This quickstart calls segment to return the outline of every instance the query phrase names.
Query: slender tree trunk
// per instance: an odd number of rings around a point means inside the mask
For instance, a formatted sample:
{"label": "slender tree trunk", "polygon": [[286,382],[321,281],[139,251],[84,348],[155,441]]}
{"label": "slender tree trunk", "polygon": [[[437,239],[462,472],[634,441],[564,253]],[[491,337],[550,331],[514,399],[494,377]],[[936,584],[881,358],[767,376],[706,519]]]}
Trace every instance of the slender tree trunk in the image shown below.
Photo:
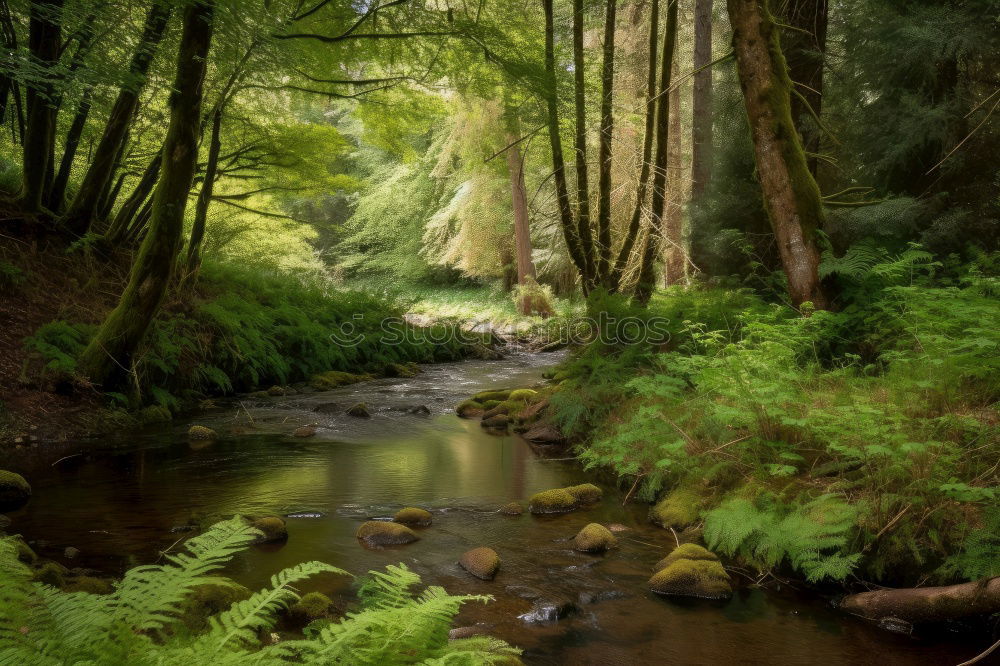
{"label": "slender tree trunk", "polygon": [[588,272],[584,248],[581,242],[569,198],[564,159],[561,141],[558,107],[558,97],[554,50],[554,33],[553,0],[542,0],[545,19],[545,54],[547,123],[553,164],[553,177],[563,235],[571,258],[581,277],[582,286],[585,294],[589,292]]}
{"label": "slender tree trunk", "polygon": [[116,246],[123,241],[131,224],[155,186],[159,177],[162,160],[162,152],[158,152],[147,167],[135,188],[119,209],[105,235],[105,239],[109,245]]}
{"label": "slender tree trunk", "polygon": [[88,86],[84,91],[78,105],[72,122],[66,136],[65,145],[59,168],[49,193],[48,200],[50,209],[57,213],[64,207],[65,194],[75,157],[90,111],[92,103],[92,88]]}
{"label": "slender tree trunk", "polygon": [[586,137],[586,92],[583,34],[584,13],[583,0],[573,0],[573,18],[572,23],[574,74],[575,128],[574,142],[577,188],[577,227],[586,266],[586,271],[583,277],[589,288],[595,287],[596,269],[592,236]]}
{"label": "slender tree trunk", "polygon": [[[696,203],[700,200],[710,183],[712,170],[713,114],[713,101],[712,68],[706,68],[696,73],[693,78],[692,159],[692,200]],[[694,47],[694,70],[705,67],[711,62],[712,50],[712,18],[713,0],[695,0]]]}
{"label": "slender tree trunk", "polygon": [[78,191],[66,214],[65,223],[70,230],[79,235],[84,234],[98,213],[101,200],[105,196],[114,173],[116,161],[121,151],[138,109],[139,95],[145,84],[148,72],[169,20],[171,5],[165,0],[155,0],[147,13],[142,36],[130,63],[128,79],[121,87],[108,119],[104,132]]}
{"label": "slender tree trunk", "polygon": [[619,253],[609,282],[613,291],[618,291],[621,287],[620,283],[640,231],[643,207],[647,197],[654,135],[655,131],[657,68],[659,13],[659,0],[652,0],[651,4],[648,43],[647,83],[646,88],[646,112],[640,172],[636,190],[635,202],[628,230]]}
{"label": "slender tree trunk", "polygon": [[63,0],[34,0],[30,7],[29,40],[28,46],[33,65],[39,68],[42,80],[27,87],[27,124],[23,142],[23,172],[20,204],[25,211],[38,212],[42,210],[49,164],[50,149],[56,128],[56,110],[53,97],[54,70],[58,62],[61,43],[61,27],[60,20]]}
{"label": "slender tree trunk", "polygon": [[597,278],[606,288],[611,289],[610,276],[610,266],[612,249],[611,228],[611,194],[614,116],[613,112],[616,15],[617,5],[615,0],[607,0],[603,52],[601,117],[599,159],[599,170],[598,253]]}
{"label": "slender tree trunk", "polygon": [[789,75],[795,89],[791,97],[791,112],[793,123],[801,135],[810,172],[816,177],[818,162],[816,155],[820,149],[821,132],[813,120],[805,120],[811,117],[810,109],[820,118],[822,107],[823,74],[828,20],[828,0],[783,0],[781,16],[792,29],[786,30],[782,39]]}
{"label": "slender tree trunk", "polygon": [[642,257],[639,278],[635,292],[635,298],[637,302],[644,305],[649,301],[655,288],[655,262],[661,248],[662,215],[666,198],[666,179],[668,163],[668,148],[670,109],[668,91],[671,85],[672,63],[676,40],[678,7],[678,0],[669,0],[660,67],[660,83],[656,103],[655,144],[655,153],[651,202],[651,221]]}
{"label": "slender tree trunk", "polygon": [[[669,93],[670,125],[668,143],[668,159],[667,188],[669,193],[663,214],[664,260],[664,281],[667,286],[677,284],[683,280],[686,261],[683,236],[682,219],[684,192],[684,175],[681,163],[682,159],[680,103],[680,87],[676,87]],[[675,77],[678,73],[676,61],[673,66]]]}
{"label": "slender tree trunk", "polygon": [[197,272],[201,262],[201,246],[205,231],[208,211],[211,203],[215,182],[217,178],[218,161],[221,150],[221,125],[223,110],[220,104],[212,113],[212,123],[210,143],[203,184],[199,192],[188,250],[186,274],[191,275]]}
{"label": "slender tree trunk", "polygon": [[[514,228],[515,251],[517,271],[517,283],[522,286],[534,281],[536,277],[536,271],[532,258],[532,250],[528,212],[528,204],[524,176],[524,160],[518,145],[513,144],[518,138],[516,130],[507,132],[506,139],[510,147],[505,151],[511,187]],[[531,299],[523,296],[518,303],[518,309],[521,314],[527,315],[531,314]]]}
{"label": "slender tree trunk", "polygon": [[816,230],[822,226],[823,214],[819,189],[808,167],[801,142],[793,124],[790,108],[791,83],[780,45],[779,31],[768,9],[767,0],[728,0],[728,11],[733,29],[733,45],[754,147],[757,170],[767,210],[787,278],[791,300],[796,307],[809,300],[815,307],[823,309],[828,305],[818,277],[819,253],[815,237]]}
{"label": "slender tree trunk", "polygon": [[122,385],[130,372],[134,371],[135,354],[158,311],[170,281],[181,244],[185,209],[197,166],[198,148],[198,126],[200,120],[207,60],[212,34],[213,5],[211,0],[195,1],[186,8],[178,56],[176,77],[172,89],[170,122],[163,148],[162,176],[155,191],[149,227],[132,269],[129,282],[118,304],[101,326],[81,357],[79,365],[82,374],[104,390],[112,390]]}

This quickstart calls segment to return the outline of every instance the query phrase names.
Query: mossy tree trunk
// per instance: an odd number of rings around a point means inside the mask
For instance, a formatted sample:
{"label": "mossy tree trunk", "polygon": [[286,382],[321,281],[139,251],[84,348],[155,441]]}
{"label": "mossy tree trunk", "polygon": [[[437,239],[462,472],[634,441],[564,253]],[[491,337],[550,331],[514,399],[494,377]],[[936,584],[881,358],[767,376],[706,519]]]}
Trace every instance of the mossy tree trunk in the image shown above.
{"label": "mossy tree trunk", "polygon": [[596,266],[591,228],[591,218],[586,138],[586,89],[584,47],[584,13],[583,0],[573,0],[572,34],[573,38],[574,88],[575,123],[574,147],[577,187],[577,229],[586,269],[582,274],[586,292],[596,286]]}
{"label": "mossy tree trunk", "polygon": [[130,63],[128,75],[112,108],[100,141],[78,191],[67,211],[64,222],[73,233],[80,235],[84,234],[100,211],[101,202],[107,195],[117,162],[121,154],[137,112],[140,94],[144,86],[156,51],[166,29],[171,11],[171,4],[166,0],[155,0],[147,14],[141,38]]}
{"label": "mossy tree trunk", "polygon": [[818,308],[825,309],[828,305],[818,277],[819,252],[816,241],[816,231],[822,226],[823,212],[819,189],[808,167],[802,145],[791,116],[790,98],[792,85],[781,50],[778,28],[769,11],[767,0],[728,0],[728,11],[733,31],[733,45],[754,147],[758,177],[786,276],[792,303],[796,306],[808,301]]}
{"label": "mossy tree trunk", "polygon": [[51,149],[56,131],[57,110],[54,101],[54,86],[61,45],[61,13],[64,0],[35,0],[30,3],[28,48],[32,66],[36,69],[32,82],[27,86],[26,95],[27,118],[23,146],[23,171],[20,204],[26,212],[40,212],[43,206],[47,180],[50,170]]}
{"label": "mossy tree trunk", "polygon": [[[527,196],[524,175],[524,160],[518,144],[518,130],[514,120],[508,120],[510,128],[505,136],[509,146],[506,152],[506,158],[511,187],[516,264],[517,270],[517,283],[523,286],[536,279],[536,269],[533,262]],[[531,303],[529,298],[521,298],[518,302],[519,313],[526,315],[530,314]]]}
{"label": "mossy tree trunk", "polygon": [[119,209],[105,235],[106,242],[113,247],[117,246],[124,241],[127,231],[155,186],[159,177],[162,160],[162,152],[158,152],[147,166],[139,182]]}
{"label": "mossy tree trunk", "polygon": [[608,290],[614,286],[610,283],[612,242],[611,234],[612,182],[612,145],[614,125],[614,89],[615,43],[617,4],[616,0],[607,0],[603,49],[600,136],[599,160],[598,211],[598,239],[596,277]]}
{"label": "mossy tree trunk", "polygon": [[696,202],[702,197],[710,182],[712,170],[713,124],[713,100],[712,69],[706,66],[712,61],[712,22],[713,0],[695,0],[694,45],[693,66],[697,72],[693,78],[692,119],[692,199]]}
{"label": "mossy tree trunk", "polygon": [[204,178],[196,205],[191,235],[188,247],[186,273],[185,277],[194,275],[199,269],[201,262],[201,247],[206,227],[208,211],[212,200],[215,181],[217,180],[219,156],[221,151],[221,129],[223,110],[221,106],[216,106],[212,113],[212,123],[209,148],[206,164]]}
{"label": "mossy tree trunk", "polygon": [[121,387],[133,369],[134,356],[158,310],[168,287],[181,243],[185,208],[197,166],[199,125],[207,60],[212,34],[213,5],[211,0],[197,0],[186,8],[177,62],[177,70],[170,101],[171,117],[163,148],[162,171],[153,199],[152,213],[146,235],[132,269],[129,281],[118,304],[101,326],[81,357],[79,363],[80,372],[105,391]]}
{"label": "mossy tree trunk", "polygon": [[[685,275],[686,255],[683,236],[684,172],[682,165],[682,130],[680,110],[680,86],[675,86],[669,94],[669,103],[670,125],[668,142],[667,173],[667,188],[669,195],[666,200],[663,216],[663,238],[664,282],[667,286],[677,284],[683,281]],[[679,75],[676,60],[673,64],[674,76]]]}

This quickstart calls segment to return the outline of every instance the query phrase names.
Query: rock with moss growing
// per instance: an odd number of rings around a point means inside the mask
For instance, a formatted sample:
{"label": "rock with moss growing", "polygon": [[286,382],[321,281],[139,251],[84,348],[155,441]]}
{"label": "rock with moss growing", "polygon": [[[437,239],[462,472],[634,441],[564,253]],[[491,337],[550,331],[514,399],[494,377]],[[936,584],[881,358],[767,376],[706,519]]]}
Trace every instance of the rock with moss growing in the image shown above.
{"label": "rock with moss growing", "polygon": [[64,588],[65,592],[84,592],[92,594],[109,594],[113,592],[114,588],[112,584],[109,580],[88,576],[77,576],[67,582]]}
{"label": "rock with moss growing", "polygon": [[339,371],[330,371],[321,373],[312,376],[309,385],[314,389],[318,391],[328,391],[346,385],[357,383],[370,378],[368,375],[360,375]]}
{"label": "rock with moss growing", "polygon": [[523,432],[522,437],[526,440],[535,444],[546,446],[555,445],[559,445],[565,443],[566,439],[562,432],[554,425],[547,423],[538,423],[528,428]]}
{"label": "rock with moss growing", "polygon": [[322,593],[316,592],[311,592],[304,595],[294,604],[288,610],[288,615],[294,621],[303,625],[321,619],[330,617],[333,607],[333,603],[331,599]]}
{"label": "rock with moss growing", "polygon": [[229,609],[234,603],[248,599],[253,595],[248,588],[219,576],[218,583],[213,582],[201,584],[192,588],[182,601],[179,619],[189,630],[197,632],[207,628],[209,618]]}
{"label": "rock with moss growing", "polygon": [[199,425],[192,425],[187,432],[187,436],[189,440],[197,440],[201,441],[208,440],[213,440],[218,438],[216,431],[207,427]]}
{"label": "rock with moss growing", "polygon": [[17,553],[17,559],[24,564],[33,565],[37,562],[38,557],[31,547],[26,544],[21,536],[15,536],[14,541],[15,549]]}
{"label": "rock with moss growing", "polygon": [[0,533],[5,532],[9,528],[12,523],[11,519],[5,515],[0,514]]}
{"label": "rock with moss growing", "polygon": [[409,378],[415,377],[420,372],[420,367],[415,363],[407,363],[403,364],[397,363],[389,363],[384,368],[384,373],[386,377]]}
{"label": "rock with moss growing", "polygon": [[499,414],[488,417],[485,416],[480,423],[481,427],[496,430],[507,430],[509,423],[509,419],[507,415],[503,414]]}
{"label": "rock with moss growing", "polygon": [[512,401],[529,402],[538,396],[538,392],[532,389],[518,389],[510,392],[507,400]]}
{"label": "rock with moss growing", "polygon": [[356,534],[357,539],[370,548],[378,548],[387,546],[408,544],[417,541],[420,537],[410,528],[399,523],[382,521],[367,521],[360,526]]}
{"label": "rock with moss growing", "polygon": [[497,400],[487,400],[482,403],[482,408],[487,411],[491,410],[496,407],[502,404],[503,401]]}
{"label": "rock with moss growing", "polygon": [[520,421],[527,423],[532,423],[537,420],[544,411],[548,408],[550,403],[548,399],[547,398],[531,403],[525,408],[519,412],[517,416]]}
{"label": "rock with moss growing", "polygon": [[675,488],[649,510],[649,520],[660,527],[667,528],[682,528],[697,521],[701,499],[695,492],[686,488]]}
{"label": "rock with moss growing", "polygon": [[483,580],[493,580],[500,567],[501,563],[500,557],[493,549],[486,547],[480,547],[472,550],[468,551],[461,556],[459,563],[461,567],[474,576]]}
{"label": "rock with moss growing", "polygon": [[288,533],[286,523],[282,518],[275,516],[268,516],[254,519],[251,525],[263,534],[254,541],[254,543],[270,543],[284,541],[288,539]]}
{"label": "rock with moss growing", "polygon": [[732,593],[729,577],[722,565],[711,553],[700,547],[690,548],[680,547],[659,563],[667,562],[653,574],[649,581],[650,590],[659,594],[696,597],[710,599],[722,599],[730,597]]}
{"label": "rock with moss growing", "polygon": [[69,573],[67,568],[55,562],[47,561],[42,564],[35,569],[32,574],[32,580],[47,585],[58,588],[64,587],[65,583],[65,576]]}
{"label": "rock with moss growing", "polygon": [[461,402],[456,406],[455,410],[458,415],[463,418],[472,418],[480,416],[484,413],[485,410],[483,404],[473,399],[469,399]]}
{"label": "rock with moss growing", "polygon": [[151,405],[143,408],[138,412],[137,417],[140,423],[145,425],[149,424],[169,422],[172,418],[172,414],[166,407],[159,405]]}
{"label": "rock with moss growing", "polygon": [[590,504],[595,503],[601,500],[603,496],[603,492],[598,486],[589,483],[567,487],[566,489],[570,494],[574,496],[579,503],[586,504]]}
{"label": "rock with moss growing", "polygon": [[305,425],[297,428],[292,431],[292,436],[299,438],[307,438],[315,436],[317,432],[317,428],[312,425]]}
{"label": "rock with moss growing", "polygon": [[602,553],[617,545],[617,541],[613,534],[605,527],[597,523],[590,523],[580,530],[574,539],[574,547],[576,551],[591,553]]}
{"label": "rock with moss growing", "polygon": [[718,556],[700,545],[692,543],[685,543],[678,546],[654,566],[654,571],[659,571],[679,560],[683,559],[694,560],[717,561],[719,560]]}
{"label": "rock with moss growing", "polygon": [[543,491],[534,495],[529,499],[529,511],[533,514],[541,514],[564,513],[575,510],[578,506],[578,501],[576,497],[564,488]]}
{"label": "rock with moss growing", "polygon": [[510,390],[493,390],[489,391],[484,391],[476,394],[471,398],[480,403],[492,400],[501,401],[507,400],[511,392]]}
{"label": "rock with moss growing", "polygon": [[353,406],[347,410],[347,414],[353,417],[360,418],[370,418],[371,414],[367,405],[363,401]]}
{"label": "rock with moss growing", "polygon": [[10,471],[0,470],[0,512],[5,511],[11,511],[19,509],[26,505],[32,495],[32,491],[31,487],[25,479],[20,475]]}
{"label": "rock with moss growing", "polygon": [[394,522],[410,526],[425,527],[432,525],[432,514],[425,509],[413,507],[407,507],[398,511],[393,518]]}
{"label": "rock with moss growing", "polygon": [[269,396],[274,397],[283,397],[286,393],[286,389],[280,386],[276,385],[272,386],[266,391]]}
{"label": "rock with moss growing", "polygon": [[498,513],[509,516],[519,516],[523,514],[524,508],[519,502],[511,502],[506,504],[505,504],[498,509]]}

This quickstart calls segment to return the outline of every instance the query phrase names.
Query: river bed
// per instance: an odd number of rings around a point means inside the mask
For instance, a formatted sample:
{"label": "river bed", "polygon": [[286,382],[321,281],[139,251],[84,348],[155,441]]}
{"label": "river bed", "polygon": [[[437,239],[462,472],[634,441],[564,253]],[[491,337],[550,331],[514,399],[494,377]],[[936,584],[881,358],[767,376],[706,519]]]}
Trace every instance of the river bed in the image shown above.
{"label": "river bed", "polygon": [[[921,640],[891,634],[838,612],[820,597],[790,588],[764,590],[742,585],[727,603],[659,598],[645,588],[652,566],[674,546],[672,534],[648,524],[645,505],[621,506],[623,492],[604,484],[605,500],[591,508],[555,517],[499,516],[497,506],[542,490],[596,480],[571,459],[541,457],[517,435],[498,436],[454,415],[453,405],[478,390],[534,385],[558,356],[522,354],[496,361],[474,361],[428,366],[414,378],[381,379],[320,393],[236,401],[103,447],[81,444],[82,454],[25,469],[35,491],[28,507],[12,514],[14,532],[23,533],[43,556],[116,574],[128,566],[155,560],[160,552],[185,535],[178,528],[230,516],[308,514],[312,517],[288,518],[288,542],[255,547],[232,564],[227,573],[252,588],[263,587],[274,572],[305,560],[321,560],[357,574],[403,561],[427,583],[444,586],[451,593],[493,594],[493,604],[466,606],[455,625],[485,624],[490,632],[524,649],[527,664],[956,664],[977,654],[985,645],[948,635]],[[364,549],[353,535],[361,522],[411,505],[430,509],[434,522],[413,545],[377,551]],[[602,556],[575,553],[569,540],[588,522],[620,523],[631,529],[619,535],[619,547]],[[464,550],[487,545],[501,554],[502,568],[494,582],[478,581],[455,564]],[[348,580],[323,578],[303,587],[343,596],[350,590]],[[188,442],[185,433],[191,423],[215,428],[222,438],[214,442]],[[546,607],[562,607],[567,615],[555,622],[521,617]],[[373,413],[369,419],[347,416],[345,409],[364,401]],[[317,435],[306,440],[290,434],[301,425],[316,425]],[[72,563],[61,556],[68,545],[81,551]]]}

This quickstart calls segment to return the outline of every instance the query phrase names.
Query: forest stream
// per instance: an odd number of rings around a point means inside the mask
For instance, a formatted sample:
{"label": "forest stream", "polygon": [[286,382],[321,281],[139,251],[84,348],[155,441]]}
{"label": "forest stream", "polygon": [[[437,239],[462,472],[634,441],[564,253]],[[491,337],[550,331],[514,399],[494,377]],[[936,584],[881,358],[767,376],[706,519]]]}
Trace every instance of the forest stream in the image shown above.
{"label": "forest stream", "polygon": [[[196,521],[204,525],[233,514],[287,516],[289,539],[283,544],[258,546],[236,560],[227,573],[253,589],[261,588],[277,570],[308,560],[321,560],[358,574],[402,561],[422,576],[424,583],[444,586],[450,593],[493,594],[492,604],[468,604],[455,622],[457,627],[475,624],[521,648],[528,664],[883,664],[955,664],[973,657],[982,647],[947,635],[923,640],[892,634],[838,612],[827,600],[789,586],[758,588],[741,584],[727,602],[665,599],[648,592],[646,585],[653,564],[673,546],[672,532],[649,525],[642,502],[622,507],[622,491],[603,483],[604,501],[592,508],[553,517],[499,515],[496,507],[546,489],[597,480],[566,456],[544,458],[518,436],[489,434],[475,421],[456,418],[452,406],[475,391],[503,386],[528,386],[540,382],[543,370],[559,360],[558,354],[521,354],[498,360],[429,365],[415,378],[380,379],[325,392],[233,402],[144,432],[128,441],[56,461],[33,461],[34,500],[11,518],[40,554],[77,566],[119,574],[129,565],[154,561]],[[415,544],[382,550],[365,550],[354,536],[362,520],[390,516],[402,506],[429,508],[434,520]],[[568,540],[588,522],[623,524],[618,547],[605,555],[577,554]],[[503,558],[500,573],[491,583],[474,579],[455,564],[461,553],[478,546],[492,546]],[[212,427],[223,437],[217,442],[188,442],[183,434],[192,423]],[[329,576],[305,586],[343,597],[352,582]],[[353,418],[344,411],[358,401],[368,404],[372,418]],[[291,431],[307,423],[318,427],[315,437],[293,438]],[[81,551],[71,563],[62,556],[66,546]]]}

